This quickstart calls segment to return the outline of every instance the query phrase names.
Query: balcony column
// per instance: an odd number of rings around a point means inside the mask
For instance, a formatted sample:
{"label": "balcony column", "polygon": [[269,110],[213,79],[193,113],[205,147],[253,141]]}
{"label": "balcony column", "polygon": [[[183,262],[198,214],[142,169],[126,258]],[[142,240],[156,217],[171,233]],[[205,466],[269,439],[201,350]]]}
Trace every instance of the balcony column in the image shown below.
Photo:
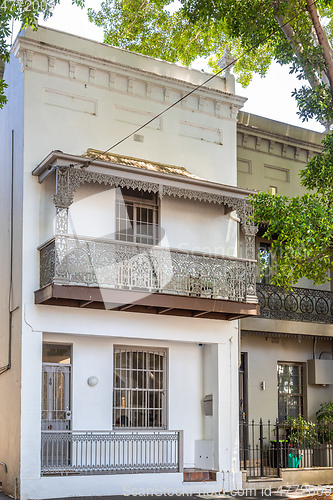
{"label": "balcony column", "polygon": [[245,224],[241,227],[245,235],[245,258],[254,261],[252,262],[246,262],[246,302],[252,303],[256,303],[258,302],[256,294],[256,273],[255,250],[255,237],[258,231],[258,227],[253,225]]}
{"label": "balcony column", "polygon": [[68,209],[73,201],[73,189],[70,180],[70,167],[63,167],[57,166],[56,171],[56,194],[52,196],[56,209],[55,247],[55,268],[54,283],[59,284],[69,284],[69,279],[66,262],[67,252],[68,217]]}

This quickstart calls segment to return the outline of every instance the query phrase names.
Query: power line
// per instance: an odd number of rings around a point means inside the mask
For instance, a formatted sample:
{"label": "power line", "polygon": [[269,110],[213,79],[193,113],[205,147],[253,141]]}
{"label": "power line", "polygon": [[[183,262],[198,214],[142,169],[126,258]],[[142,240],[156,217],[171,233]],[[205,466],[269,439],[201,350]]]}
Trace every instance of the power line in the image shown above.
{"label": "power line", "polygon": [[[132,132],[114,144],[109,148],[96,156],[83,165],[81,165],[81,168],[86,168],[99,158],[113,149],[144,128],[158,118],[174,107],[189,96],[201,88],[216,77],[240,60],[253,50],[268,40],[276,33],[291,22],[298,17],[297,12],[293,17],[275,29],[268,35],[252,46],[246,50],[239,56],[235,58],[228,64],[216,73],[200,84],[159,113]],[[319,0],[315,0],[311,5],[315,5]]]}

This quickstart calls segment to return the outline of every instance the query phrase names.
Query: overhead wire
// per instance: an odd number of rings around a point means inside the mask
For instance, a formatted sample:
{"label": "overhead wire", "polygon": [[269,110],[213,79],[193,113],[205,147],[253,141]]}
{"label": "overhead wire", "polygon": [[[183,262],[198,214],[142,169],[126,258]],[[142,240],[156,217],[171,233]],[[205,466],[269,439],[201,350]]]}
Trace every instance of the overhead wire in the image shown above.
{"label": "overhead wire", "polygon": [[[297,12],[295,15],[281,25],[278,25],[270,34],[263,38],[243,52],[240,56],[233,58],[233,60],[203,82],[171,104],[166,108],[139,127],[111,146],[111,147],[100,153],[93,158],[89,160],[82,165],[81,162],[71,166],[81,165],[81,168],[86,168],[94,162],[113,149],[144,128],[181,102],[189,96],[204,86],[244,57],[253,50],[268,40],[276,33],[299,16]],[[314,0],[311,6],[316,4],[320,0]]]}

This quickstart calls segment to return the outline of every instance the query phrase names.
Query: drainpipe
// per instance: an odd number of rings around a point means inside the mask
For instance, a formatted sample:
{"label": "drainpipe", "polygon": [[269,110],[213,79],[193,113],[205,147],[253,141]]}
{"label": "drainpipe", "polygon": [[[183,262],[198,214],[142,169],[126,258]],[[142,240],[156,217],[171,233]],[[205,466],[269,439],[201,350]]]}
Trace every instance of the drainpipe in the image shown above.
{"label": "drainpipe", "polygon": [[12,130],[11,137],[11,188],[10,211],[10,273],[9,292],[8,301],[9,315],[9,319],[8,346],[8,360],[7,365],[0,367],[0,375],[4,373],[11,368],[11,358],[12,336],[12,313],[18,308],[12,309],[12,303],[13,281],[13,207],[14,185],[14,130]]}

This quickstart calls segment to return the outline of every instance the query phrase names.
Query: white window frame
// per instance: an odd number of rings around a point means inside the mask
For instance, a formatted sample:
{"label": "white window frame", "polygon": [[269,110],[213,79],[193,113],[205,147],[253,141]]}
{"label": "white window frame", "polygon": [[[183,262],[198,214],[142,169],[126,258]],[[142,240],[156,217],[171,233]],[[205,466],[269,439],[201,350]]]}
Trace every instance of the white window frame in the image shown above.
{"label": "white window frame", "polygon": [[[155,194],[154,196],[154,200],[150,200],[140,199],[139,197],[123,195],[117,191],[116,198],[116,240],[121,241],[140,244],[157,245],[159,240],[159,208],[158,201]],[[149,243],[143,241],[144,239],[148,239],[148,235],[141,234],[138,232],[139,222],[139,210],[144,209],[151,211],[153,220],[151,224],[153,230],[152,241]],[[128,217],[128,206],[133,206],[133,228],[131,225],[130,220]],[[126,218],[121,218],[120,215],[121,206],[124,206],[127,216]],[[132,228],[132,234],[126,234],[126,230]]]}
{"label": "white window frame", "polygon": [[[164,348],[149,347],[143,346],[121,346],[115,345],[113,356],[113,388],[112,421],[114,430],[130,429],[163,430],[167,429],[167,406],[168,372],[167,368],[168,364],[168,350]],[[146,353],[145,362],[146,366],[142,369],[132,367],[133,360],[133,356],[129,356],[130,366],[125,368],[121,368],[121,361],[119,365],[116,356],[119,353]],[[163,384],[161,388],[156,388],[154,382],[149,388],[148,379],[149,375],[154,371],[158,373],[163,373]],[[138,378],[138,372],[143,372],[146,378],[145,387],[133,387],[134,379],[130,375],[133,370],[137,372],[137,380]],[[156,367],[156,370],[150,368],[148,364],[149,354],[159,354],[162,358],[162,366]],[[161,407],[154,409],[148,405],[149,397],[152,393],[156,393],[160,394]],[[149,425],[149,420],[151,413],[154,417],[156,410],[161,412],[161,425]],[[135,412],[143,414],[143,418],[145,425],[139,426],[135,424]],[[145,402],[143,406],[133,405],[133,401],[136,393],[137,402],[141,393]],[[122,377],[118,377],[126,384],[121,387],[117,387],[117,377],[120,370]],[[124,420],[119,422],[123,416]],[[120,404],[116,406],[118,400]]]}

